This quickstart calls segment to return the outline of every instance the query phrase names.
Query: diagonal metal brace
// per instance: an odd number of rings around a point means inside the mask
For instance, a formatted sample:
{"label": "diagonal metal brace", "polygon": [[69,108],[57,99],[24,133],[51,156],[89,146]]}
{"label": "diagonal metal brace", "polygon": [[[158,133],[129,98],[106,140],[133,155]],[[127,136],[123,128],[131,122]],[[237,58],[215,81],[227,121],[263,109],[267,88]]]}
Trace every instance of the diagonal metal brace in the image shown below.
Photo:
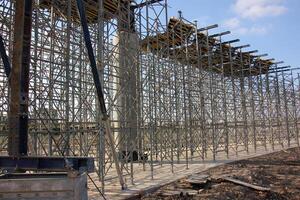
{"label": "diagonal metal brace", "polygon": [[100,80],[98,71],[95,58],[91,41],[90,36],[90,34],[87,22],[84,5],[82,0],[76,0],[79,14],[83,32],[84,36],[85,44],[90,62],[93,76],[93,78],[99,102],[101,111],[103,115],[103,120],[105,124],[106,128],[106,132],[113,157],[116,169],[122,189],[125,189],[126,187],[119,164],[119,160],[116,151],[114,143],[114,140],[111,132],[110,123],[105,104],[104,95],[102,90],[102,86]]}
{"label": "diagonal metal brace", "polygon": [[0,52],[1,56],[4,66],[5,73],[7,77],[8,78],[9,78],[11,70],[11,67],[8,56],[7,56],[4,44],[4,41],[1,35],[0,36]]}

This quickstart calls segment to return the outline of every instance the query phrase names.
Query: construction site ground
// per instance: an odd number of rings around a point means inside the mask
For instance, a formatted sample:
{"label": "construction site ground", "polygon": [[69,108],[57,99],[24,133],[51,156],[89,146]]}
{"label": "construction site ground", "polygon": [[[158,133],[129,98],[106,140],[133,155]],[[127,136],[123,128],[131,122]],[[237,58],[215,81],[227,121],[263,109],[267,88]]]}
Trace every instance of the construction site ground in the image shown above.
{"label": "construction site ground", "polygon": [[[283,200],[287,199],[296,200],[300,199],[300,148],[296,147],[252,158],[237,161],[217,166],[201,172],[196,172],[192,175],[181,179],[161,187],[154,191],[139,197],[135,197],[132,199],[151,200],[157,199],[176,200],[182,200],[193,199],[198,200],[211,199],[216,200],[231,199],[256,200],[254,199],[279,200]],[[204,182],[196,184],[192,180],[198,177]],[[229,181],[225,178],[241,181],[244,184],[234,183]],[[260,186],[257,190],[252,188],[253,187]]]}

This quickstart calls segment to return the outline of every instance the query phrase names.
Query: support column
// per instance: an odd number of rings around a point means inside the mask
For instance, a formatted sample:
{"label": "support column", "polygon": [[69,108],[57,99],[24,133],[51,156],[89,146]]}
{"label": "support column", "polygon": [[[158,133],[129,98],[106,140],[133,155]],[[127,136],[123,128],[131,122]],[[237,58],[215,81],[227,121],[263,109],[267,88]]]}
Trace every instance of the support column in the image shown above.
{"label": "support column", "polygon": [[249,139],[248,132],[247,111],[246,104],[245,87],[245,82],[244,84],[245,79],[244,77],[240,77],[240,85],[241,95],[241,99],[243,118],[243,141],[247,154],[249,151],[249,146],[248,148]]}
{"label": "support column", "polygon": [[118,75],[120,78],[119,83],[120,91],[119,104],[121,108],[121,116],[119,116],[120,126],[120,134],[127,134],[125,135],[121,135],[120,150],[123,155],[130,156],[131,153],[134,161],[138,159],[137,151],[138,147],[137,121],[138,123],[137,114],[137,89],[138,65],[138,34],[134,32],[119,31],[119,38],[118,61],[119,66]]}
{"label": "support column", "polygon": [[10,84],[11,86],[11,95],[9,101],[9,131],[8,152],[10,156],[18,157],[27,155],[28,123],[28,118],[29,78],[30,56],[31,33],[32,19],[32,0],[25,0],[23,1],[16,1],[16,9],[14,31],[14,39],[13,52],[12,67]]}

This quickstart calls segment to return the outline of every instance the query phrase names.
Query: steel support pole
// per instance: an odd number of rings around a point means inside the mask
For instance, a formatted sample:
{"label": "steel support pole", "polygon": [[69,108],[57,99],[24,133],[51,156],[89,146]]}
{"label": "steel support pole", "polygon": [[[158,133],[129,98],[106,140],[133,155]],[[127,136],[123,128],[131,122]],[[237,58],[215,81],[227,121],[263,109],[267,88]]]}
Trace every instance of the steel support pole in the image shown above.
{"label": "steel support pole", "polygon": [[285,119],[285,126],[287,134],[286,136],[287,136],[288,147],[290,147],[290,142],[291,138],[290,137],[289,122],[288,105],[287,93],[286,89],[287,90],[285,85],[286,83],[285,79],[285,75],[283,71],[281,72],[282,80],[282,85],[284,105]]}
{"label": "steel support pole", "polygon": [[244,77],[240,77],[240,81],[241,99],[242,108],[243,120],[243,139],[244,145],[246,149],[246,152],[249,153],[249,148],[248,143],[249,145],[248,132],[248,124],[247,119],[248,121],[247,112],[246,103],[245,86],[245,79]]}
{"label": "steel support pole", "polygon": [[14,26],[14,42],[12,67],[10,84],[11,86],[11,95],[9,101],[9,130],[8,153],[11,156],[15,157],[26,156],[28,149],[27,145],[28,133],[28,117],[29,79],[30,57],[31,31],[32,21],[32,0],[26,0],[22,1],[16,1],[15,25]]}
{"label": "steel support pole", "polygon": [[[103,51],[104,49],[104,19],[103,21],[104,15],[104,4],[103,0],[99,0],[97,1],[98,5],[98,18],[97,22],[98,24],[97,41],[98,39],[97,57],[99,74],[99,78],[102,85],[104,84],[104,61],[103,63],[104,55]],[[105,133],[101,124],[101,127],[99,131],[98,142],[98,158],[99,156],[98,163],[98,172],[99,180],[101,183],[101,187],[102,193],[105,193],[105,179],[104,181],[105,175]],[[101,117],[101,112],[97,112],[97,120],[100,121]]]}
{"label": "steel support pole", "polygon": [[260,62],[259,67],[259,75],[257,77],[257,81],[259,86],[258,91],[259,89],[259,100],[260,110],[262,117],[261,117],[259,122],[260,126],[260,136],[262,132],[263,133],[264,141],[264,146],[266,151],[267,149],[267,138],[266,125],[266,121],[267,117],[265,113],[266,112],[265,105],[265,99],[263,87],[264,85],[262,74],[262,67]]}
{"label": "steel support pole", "polygon": [[66,66],[66,78],[65,87],[66,95],[65,93],[66,108],[65,113],[66,117],[65,121],[66,125],[65,132],[66,130],[66,136],[63,136],[64,140],[64,145],[63,149],[64,155],[69,156],[70,150],[70,136],[71,132],[70,127],[70,111],[71,113],[70,106],[70,83],[71,79],[70,72],[71,65],[70,56],[70,52],[71,44],[70,46],[71,36],[71,9],[72,4],[71,0],[68,0],[67,17],[67,26],[66,45],[66,54],[65,58]]}
{"label": "steel support pole", "polygon": [[200,70],[199,71],[200,75],[199,76],[199,81],[200,101],[200,125],[201,135],[200,133],[201,141],[201,157],[203,161],[207,156],[206,152],[207,146],[207,140],[205,124],[206,124],[205,111],[205,93],[203,87],[204,83],[204,78],[205,76],[203,70],[203,63],[202,48],[203,48],[200,42],[199,41],[198,33],[198,29],[197,27],[196,46],[196,51],[198,56],[197,61],[197,65]]}
{"label": "steel support pole", "polygon": [[230,79],[231,81],[233,94],[232,95],[233,101],[234,119],[234,135],[235,149],[235,153],[237,157],[238,155],[238,146],[239,148],[238,139],[238,130],[237,111],[237,105],[236,84],[233,66],[232,49],[231,44],[229,47],[229,53],[230,71],[231,75]]}
{"label": "steel support pole", "polygon": [[[182,64],[181,66],[183,90],[182,93],[183,97],[183,110],[184,120],[183,124],[184,128],[185,149],[185,158],[186,168],[187,170],[189,166],[188,159],[188,147],[189,143],[188,142],[188,138],[187,115],[187,108],[186,101],[187,97],[186,96],[186,90],[188,90],[186,84],[185,76],[186,74],[185,64]],[[183,28],[182,26],[183,22],[182,13],[183,12],[179,11],[180,27],[180,35],[181,39],[180,44],[183,46],[187,46],[186,44],[187,40],[187,36],[185,35],[183,35]],[[187,50],[185,47],[185,59],[184,59],[187,63]]]}
{"label": "steel support pole", "polygon": [[211,117],[210,126],[212,137],[212,148],[213,158],[214,162],[216,160],[217,148],[217,143],[216,139],[217,139],[216,135],[215,118],[215,101],[214,96],[215,98],[214,90],[215,82],[215,78],[213,70],[212,61],[212,47],[210,46],[209,39],[209,34],[207,29],[206,31],[206,38],[207,56],[208,68],[210,72],[209,77],[209,93],[210,101]]}
{"label": "steel support pole", "polygon": [[268,128],[269,126],[268,130],[271,134],[271,142],[272,150],[274,150],[274,129],[272,125],[273,121],[272,116],[273,118],[271,111],[272,113],[272,101],[270,87],[270,82],[269,77],[270,79],[270,75],[268,72],[266,75],[266,90],[267,96],[268,112],[268,117],[267,115],[268,121]]}
{"label": "steel support pole", "polygon": [[[154,154],[153,153],[154,149],[153,144],[154,126],[153,112],[152,100],[153,98],[151,94],[151,82],[153,85],[152,81],[151,68],[151,62],[152,56],[149,56],[147,62],[147,77],[149,84],[149,91],[148,96],[150,105],[149,106],[149,111],[151,118],[150,116],[149,122],[149,126],[148,130],[149,132],[150,152],[150,174],[152,181],[154,178],[154,171],[153,158]],[[149,11],[149,9],[148,0],[147,2],[146,0],[146,33],[147,37],[145,38],[149,37],[150,33]],[[147,42],[147,50],[149,50],[150,44],[148,39]]]}
{"label": "steel support pole", "polygon": [[294,125],[296,133],[296,141],[298,148],[300,144],[299,143],[299,128],[297,124],[298,122],[297,108],[296,103],[295,85],[293,74],[291,69],[291,76],[292,92],[291,90],[292,94],[292,105],[293,109],[294,121]]}
{"label": "steel support pole", "polygon": [[284,139],[280,136],[282,136],[281,129],[282,131],[282,125],[281,104],[280,94],[279,81],[279,77],[277,69],[278,66],[276,64],[275,81],[275,90],[276,100],[275,104],[276,110],[277,128],[276,131],[277,135],[276,136],[279,143],[280,145],[281,143],[282,149],[284,146]]}
{"label": "steel support pole", "polygon": [[115,163],[116,170],[119,178],[120,186],[121,184],[122,189],[125,189],[126,187],[125,183],[123,179],[122,173],[120,168],[119,161],[116,151],[114,143],[114,139],[111,132],[110,122],[109,117],[107,113],[105,102],[99,75],[98,71],[94,54],[89,32],[84,6],[82,0],[77,0],[77,6],[80,16],[82,28],[84,35],[85,43],[91,65],[94,83],[95,83],[96,90],[101,111],[103,115],[103,120],[105,124],[107,136],[110,146],[112,153],[113,159]]}
{"label": "steel support pole", "polygon": [[220,54],[221,76],[221,84],[223,107],[223,111],[222,109],[224,116],[223,114],[224,120],[223,118],[224,128],[223,133],[225,137],[225,149],[227,157],[228,159],[229,157],[229,134],[228,121],[228,117],[227,100],[227,96],[225,74],[224,63],[224,59],[222,43],[222,37],[220,34],[219,39],[220,44],[219,46],[220,50]]}
{"label": "steel support pole", "polygon": [[251,61],[249,57],[249,64],[250,76],[248,78],[249,82],[248,83],[248,87],[250,87],[250,102],[251,114],[251,118],[252,122],[251,123],[253,134],[253,144],[255,153],[256,153],[257,147],[257,137],[256,124],[255,107],[255,103],[254,90],[253,92],[254,86],[252,72],[251,65]]}

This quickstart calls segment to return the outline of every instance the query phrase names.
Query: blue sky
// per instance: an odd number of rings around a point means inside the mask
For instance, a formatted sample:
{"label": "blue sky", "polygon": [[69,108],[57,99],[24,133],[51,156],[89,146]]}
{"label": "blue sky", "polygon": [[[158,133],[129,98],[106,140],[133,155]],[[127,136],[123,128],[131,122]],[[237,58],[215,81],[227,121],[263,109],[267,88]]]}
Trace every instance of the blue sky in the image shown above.
{"label": "blue sky", "polygon": [[183,13],[183,17],[191,21],[197,20],[199,27],[215,24],[219,24],[219,28],[213,31],[218,32],[226,30],[230,30],[233,34],[226,36],[226,40],[229,40],[238,38],[242,41],[235,45],[248,44],[252,45],[248,50],[259,50],[259,54],[269,53],[269,58],[274,58],[278,61],[285,61],[285,65],[290,65],[295,68],[300,66],[300,0],[169,0],[169,16],[178,16],[177,10],[181,10]]}

